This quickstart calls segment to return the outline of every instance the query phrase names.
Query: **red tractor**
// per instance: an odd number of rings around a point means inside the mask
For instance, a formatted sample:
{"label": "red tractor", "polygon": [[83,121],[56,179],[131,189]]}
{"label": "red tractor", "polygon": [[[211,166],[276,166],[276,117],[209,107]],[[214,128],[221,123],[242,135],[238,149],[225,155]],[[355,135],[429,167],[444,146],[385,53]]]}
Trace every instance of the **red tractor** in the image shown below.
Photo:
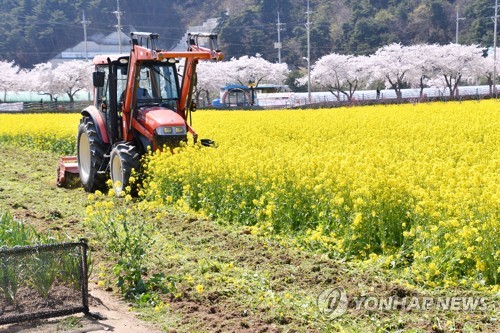
{"label": "red tractor", "polygon": [[[118,196],[128,184],[132,169],[138,169],[141,156],[147,152],[149,147],[153,150],[160,149],[166,146],[173,148],[188,140],[186,135],[190,132],[196,144],[198,137],[191,125],[191,112],[196,110],[196,104],[192,102],[193,90],[196,83],[196,67],[199,60],[221,60],[223,56],[217,46],[217,36],[213,34],[188,34],[188,50],[184,52],[163,51],[157,48],[158,34],[136,32],[131,34],[131,50],[129,55],[113,56],[96,56],[93,61],[95,68],[93,75],[94,93],[94,104],[83,110],[77,137],[77,157],[61,157],[58,169],[58,185],[64,185],[69,173],[78,173],[85,190],[90,192],[104,188],[109,176],[113,182],[115,192]],[[182,80],[179,80],[178,65],[181,60],[183,68]],[[210,145],[210,140],[200,140],[203,145]]]}

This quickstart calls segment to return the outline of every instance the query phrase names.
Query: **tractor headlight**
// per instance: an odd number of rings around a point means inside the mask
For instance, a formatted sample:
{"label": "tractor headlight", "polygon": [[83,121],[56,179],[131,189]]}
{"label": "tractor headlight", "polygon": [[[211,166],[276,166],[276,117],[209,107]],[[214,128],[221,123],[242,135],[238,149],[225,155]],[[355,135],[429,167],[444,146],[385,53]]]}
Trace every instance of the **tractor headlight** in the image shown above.
{"label": "tractor headlight", "polygon": [[181,135],[186,134],[186,128],[183,126],[161,126],[163,127],[159,127],[155,130],[155,134],[160,136],[165,135]]}
{"label": "tractor headlight", "polygon": [[155,129],[155,134],[153,139],[155,147],[161,149],[165,146],[170,148],[179,147],[182,142],[187,142],[187,130],[186,126],[162,126]]}
{"label": "tractor headlight", "polygon": [[173,128],[171,127],[162,127],[159,132],[161,132],[158,134],[162,135],[166,135],[174,133],[173,132]]}

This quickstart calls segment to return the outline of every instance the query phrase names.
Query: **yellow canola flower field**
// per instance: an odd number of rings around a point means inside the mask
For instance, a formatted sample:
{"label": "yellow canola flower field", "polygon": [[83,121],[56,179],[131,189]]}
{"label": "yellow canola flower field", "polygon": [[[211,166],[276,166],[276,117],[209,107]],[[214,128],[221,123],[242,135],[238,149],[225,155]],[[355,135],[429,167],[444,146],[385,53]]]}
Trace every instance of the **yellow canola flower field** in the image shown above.
{"label": "yellow canola flower field", "polygon": [[[247,226],[253,234],[285,239],[300,247],[326,252],[332,257],[366,261],[397,269],[410,282],[418,285],[452,287],[459,285],[498,291],[500,271],[500,173],[500,114],[500,102],[491,101],[360,107],[316,110],[242,111],[200,111],[194,114],[194,127],[201,137],[214,139],[219,147],[209,148],[189,145],[171,154],[170,150],[150,155],[145,159],[146,175],[141,194],[145,200],[140,205],[158,208],[158,204],[168,204],[187,211],[194,211],[209,217]],[[49,150],[63,154],[74,153],[79,114],[0,114],[0,142]]]}
{"label": "yellow canola flower field", "polygon": [[145,162],[148,175],[142,192],[148,200],[171,204],[186,210],[196,211],[209,217],[249,226],[251,233],[276,237],[292,235],[297,245],[327,252],[333,257],[380,262],[387,267],[398,267],[413,284],[450,287],[459,285],[498,290],[500,251],[499,213],[500,201],[500,153],[500,103],[496,101],[482,101],[345,108],[324,110],[236,111],[199,111],[194,116],[194,126],[201,135],[216,141],[218,148],[186,147],[173,154],[167,151],[149,156]]}
{"label": "yellow canola flower field", "polygon": [[0,114],[0,142],[5,142],[37,149],[47,150],[63,154],[72,154],[75,150],[76,135],[78,128],[79,121],[81,117],[80,113],[68,114],[44,113],[42,114]]}

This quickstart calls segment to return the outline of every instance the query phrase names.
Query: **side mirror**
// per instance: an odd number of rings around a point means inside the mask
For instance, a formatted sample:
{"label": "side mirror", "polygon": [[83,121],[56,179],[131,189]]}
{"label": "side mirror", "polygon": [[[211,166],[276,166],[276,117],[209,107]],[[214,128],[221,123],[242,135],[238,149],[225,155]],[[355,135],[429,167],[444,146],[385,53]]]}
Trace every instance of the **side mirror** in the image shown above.
{"label": "side mirror", "polygon": [[97,72],[93,72],[93,83],[94,87],[103,87],[104,85],[105,77],[105,73],[103,72],[95,71]]}

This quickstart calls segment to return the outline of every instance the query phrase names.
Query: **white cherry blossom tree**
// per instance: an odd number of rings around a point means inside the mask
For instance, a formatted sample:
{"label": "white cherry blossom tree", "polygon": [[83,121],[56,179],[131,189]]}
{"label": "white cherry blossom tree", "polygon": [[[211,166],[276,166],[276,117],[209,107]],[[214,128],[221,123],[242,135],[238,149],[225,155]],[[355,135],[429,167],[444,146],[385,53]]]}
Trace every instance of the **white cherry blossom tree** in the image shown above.
{"label": "white cherry blossom tree", "polygon": [[19,70],[19,66],[15,65],[14,62],[0,61],[0,87],[3,91],[3,101],[6,101],[7,93],[8,91],[12,91],[17,89],[20,84],[18,74]]}
{"label": "white cherry blossom tree", "polygon": [[[498,59],[500,56],[500,48],[497,48],[497,60],[495,64],[494,58],[494,54],[493,50],[490,51],[487,56],[483,61],[482,72],[484,73],[484,77],[485,77],[489,86],[490,95],[493,95],[494,91],[493,90],[493,76],[495,71],[496,73],[496,82],[498,85],[500,78],[500,59]],[[494,72],[494,67],[496,64],[496,69]]]}
{"label": "white cherry blossom tree", "polygon": [[64,62],[57,66],[53,71],[53,79],[55,82],[56,90],[62,93],[66,93],[68,95],[70,102],[74,102],[74,97],[76,93],[82,90],[92,91],[92,76],[93,66],[91,61],[85,61],[76,60]]}
{"label": "white cherry blossom tree", "polygon": [[[359,87],[364,88],[370,77],[370,58],[365,56],[343,55],[334,53],[322,57],[318,61],[313,64],[311,71],[311,81],[313,81],[314,85],[322,89],[326,89],[330,92],[340,101],[341,95],[345,95],[348,100],[352,100],[354,94]],[[297,80],[298,84],[303,85],[307,84],[308,78],[305,76]]]}
{"label": "white cherry blossom tree", "polygon": [[407,52],[412,56],[408,59],[411,61],[411,68],[407,71],[406,79],[410,86],[416,88],[420,88],[420,97],[422,97],[424,89],[429,86],[431,81],[437,76],[437,68],[435,62],[433,61],[435,54],[439,53],[441,46],[434,44],[420,44],[407,47]]}
{"label": "white cherry blossom tree", "polygon": [[243,56],[237,59],[233,58],[226,64],[230,81],[237,82],[243,85],[253,84],[256,88],[262,82],[273,84],[281,84],[286,80],[289,70],[286,63],[272,63],[261,57],[258,53],[256,56]]}
{"label": "white cherry blossom tree", "polygon": [[410,72],[413,68],[412,59],[413,57],[410,49],[399,44],[390,44],[379,49],[371,56],[372,62],[372,70],[373,80],[384,81],[387,88],[390,88],[394,90],[398,99],[401,99],[402,95],[401,89],[405,88],[409,81]]}
{"label": "white cherry blossom tree", "polygon": [[204,62],[200,62],[197,67],[197,77],[196,96],[195,96],[198,101],[202,93],[205,94],[205,99],[208,104],[211,100],[211,96],[218,96],[219,94],[220,88],[230,83],[228,73],[228,62],[210,62],[206,61]]}
{"label": "white cherry blossom tree", "polygon": [[436,74],[442,76],[451,96],[458,96],[458,87],[462,79],[467,78],[474,79],[484,75],[484,61],[482,49],[476,45],[471,45],[450,44],[439,47],[437,52],[433,55],[432,60],[436,67]]}
{"label": "white cherry blossom tree", "polygon": [[54,99],[61,91],[60,87],[57,82],[54,78],[52,64],[48,62],[46,63],[41,63],[34,66],[28,73],[25,84],[26,88],[30,91],[35,92],[41,95],[48,95],[52,103]]}

